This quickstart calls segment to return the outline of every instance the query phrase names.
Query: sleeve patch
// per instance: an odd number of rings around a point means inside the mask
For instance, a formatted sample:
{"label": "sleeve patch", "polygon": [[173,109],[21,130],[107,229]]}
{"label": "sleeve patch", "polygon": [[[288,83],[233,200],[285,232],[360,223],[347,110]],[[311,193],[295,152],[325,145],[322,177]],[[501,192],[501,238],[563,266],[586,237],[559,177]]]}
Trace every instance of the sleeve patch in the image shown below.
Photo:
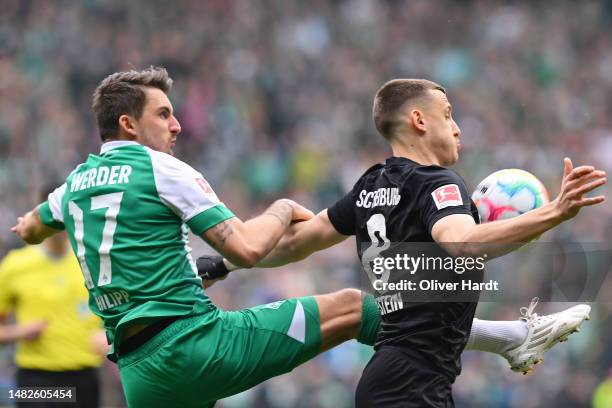
{"label": "sleeve patch", "polygon": [[444,208],[452,206],[462,206],[463,202],[460,191],[458,185],[454,184],[448,184],[438,188],[431,193],[435,204],[438,210],[444,209]]}
{"label": "sleeve patch", "polygon": [[213,189],[210,186],[207,181],[203,178],[199,177],[200,178],[196,178],[196,181],[200,187],[201,187],[204,192],[204,193],[209,194],[214,193]]}

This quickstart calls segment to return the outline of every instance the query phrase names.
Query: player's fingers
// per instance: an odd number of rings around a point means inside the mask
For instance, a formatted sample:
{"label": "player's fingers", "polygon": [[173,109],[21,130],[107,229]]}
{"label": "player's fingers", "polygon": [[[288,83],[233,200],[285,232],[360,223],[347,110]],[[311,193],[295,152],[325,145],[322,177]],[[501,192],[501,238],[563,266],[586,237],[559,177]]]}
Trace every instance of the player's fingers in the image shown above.
{"label": "player's fingers", "polygon": [[606,173],[602,171],[595,171],[586,174],[579,178],[573,180],[566,183],[566,191],[570,191],[580,187],[584,185],[589,181],[595,179],[603,179],[606,177]]}
{"label": "player's fingers", "polygon": [[564,160],[564,172],[563,174],[564,178],[568,176],[572,170],[573,169],[573,165],[571,160],[569,157],[565,157]]}
{"label": "player's fingers", "polygon": [[588,198],[584,198],[576,203],[580,207],[590,206],[594,205],[599,204],[605,201],[605,196],[601,195],[601,196],[592,197]]}
{"label": "player's fingers", "polygon": [[567,177],[567,180],[570,181],[574,179],[579,178],[586,174],[593,172],[596,169],[592,166],[580,166],[575,168],[574,168]]}
{"label": "player's fingers", "polygon": [[18,217],[17,220],[17,222],[15,226],[11,227],[11,232],[16,233],[17,233],[17,229],[20,223],[22,222],[23,218],[24,217]]}
{"label": "player's fingers", "polygon": [[571,198],[572,197],[580,197],[584,194],[589,192],[605,184],[606,184],[607,179],[606,178],[602,178],[600,179],[599,179],[583,185],[574,190],[570,195],[567,195]]}
{"label": "player's fingers", "polygon": [[293,221],[301,221],[308,220],[314,217],[314,213],[311,211],[300,205],[298,205],[294,207],[292,222]]}

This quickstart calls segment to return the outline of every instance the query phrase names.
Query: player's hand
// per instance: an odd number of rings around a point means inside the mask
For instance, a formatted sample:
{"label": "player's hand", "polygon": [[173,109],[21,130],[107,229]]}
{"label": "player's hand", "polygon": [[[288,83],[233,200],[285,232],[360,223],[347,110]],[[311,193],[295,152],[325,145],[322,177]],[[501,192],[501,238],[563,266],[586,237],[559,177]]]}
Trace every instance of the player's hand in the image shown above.
{"label": "player's hand", "polygon": [[588,198],[584,197],[585,194],[605,184],[607,180],[605,171],[596,169],[592,166],[581,166],[574,168],[570,158],[564,158],[564,172],[560,192],[554,203],[560,214],[560,218],[564,221],[569,219],[575,217],[582,207],[594,205],[601,203],[606,199],[603,195]]}
{"label": "player's hand", "polygon": [[46,321],[38,321],[34,322],[16,325],[14,329],[15,331],[14,337],[18,340],[27,341],[32,341],[38,339],[46,329],[48,324]]}
{"label": "player's hand", "polygon": [[284,200],[289,203],[292,207],[293,211],[292,216],[292,222],[303,221],[309,220],[315,216],[313,212],[294,201],[289,199]]}
{"label": "player's hand", "polygon": [[26,225],[24,217],[18,217],[17,220],[16,225],[11,228],[11,232],[15,233],[16,234],[21,238],[23,239],[25,236]]}
{"label": "player's hand", "polygon": [[[224,279],[228,275],[230,271],[225,264],[222,256],[216,255],[205,255],[200,257],[196,260],[196,264],[198,271],[198,275],[204,280],[215,280]],[[210,284],[211,286],[214,282]]]}
{"label": "player's hand", "polygon": [[108,352],[111,346],[108,344],[105,332],[102,330],[98,330],[92,335],[91,339],[91,343],[92,351],[98,355],[105,357]]}

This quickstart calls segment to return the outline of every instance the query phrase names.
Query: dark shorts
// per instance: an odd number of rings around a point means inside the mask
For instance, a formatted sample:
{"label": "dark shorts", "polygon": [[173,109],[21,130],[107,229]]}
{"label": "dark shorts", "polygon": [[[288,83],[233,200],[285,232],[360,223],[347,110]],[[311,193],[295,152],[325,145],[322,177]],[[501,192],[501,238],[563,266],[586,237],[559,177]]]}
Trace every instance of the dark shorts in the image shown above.
{"label": "dark shorts", "polygon": [[454,407],[452,396],[452,381],[446,376],[437,372],[435,368],[425,362],[419,362],[401,349],[389,346],[384,346],[377,350],[365,368],[357,388],[355,404],[357,408],[422,408],[426,407],[447,408]]}
{"label": "dark shorts", "polygon": [[92,368],[70,371],[59,371],[59,372],[18,368],[16,378],[17,387],[76,387],[76,394],[77,402],[68,404],[62,403],[46,403],[18,402],[16,407],[28,408],[67,407],[95,408],[99,407],[99,378],[98,369]]}

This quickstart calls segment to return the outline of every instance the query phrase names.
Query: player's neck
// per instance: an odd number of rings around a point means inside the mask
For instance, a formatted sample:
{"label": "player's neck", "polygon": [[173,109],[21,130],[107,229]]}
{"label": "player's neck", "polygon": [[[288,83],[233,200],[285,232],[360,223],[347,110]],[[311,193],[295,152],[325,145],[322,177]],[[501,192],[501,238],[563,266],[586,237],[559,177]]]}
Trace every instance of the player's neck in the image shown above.
{"label": "player's neck", "polygon": [[391,146],[394,157],[404,157],[422,165],[434,165],[441,166],[439,159],[429,150],[418,144],[401,141],[394,141]]}

